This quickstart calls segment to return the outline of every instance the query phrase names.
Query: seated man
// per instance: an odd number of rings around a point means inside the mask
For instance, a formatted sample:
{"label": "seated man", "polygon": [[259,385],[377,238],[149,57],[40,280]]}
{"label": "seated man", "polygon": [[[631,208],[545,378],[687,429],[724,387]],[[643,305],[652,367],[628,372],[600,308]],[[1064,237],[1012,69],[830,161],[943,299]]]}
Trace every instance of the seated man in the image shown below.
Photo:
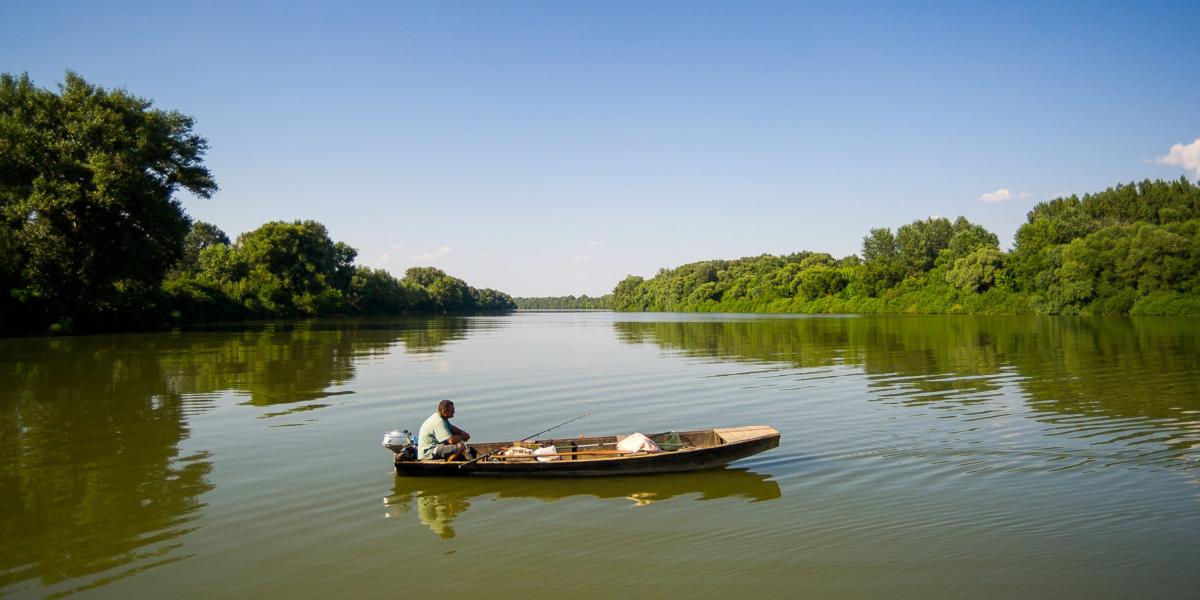
{"label": "seated man", "polygon": [[470,434],[452,425],[449,420],[455,413],[455,407],[453,402],[449,400],[443,400],[439,403],[437,411],[428,418],[421,426],[418,436],[418,460],[442,459],[458,455],[462,457],[467,457],[468,449],[465,443],[470,439]]}

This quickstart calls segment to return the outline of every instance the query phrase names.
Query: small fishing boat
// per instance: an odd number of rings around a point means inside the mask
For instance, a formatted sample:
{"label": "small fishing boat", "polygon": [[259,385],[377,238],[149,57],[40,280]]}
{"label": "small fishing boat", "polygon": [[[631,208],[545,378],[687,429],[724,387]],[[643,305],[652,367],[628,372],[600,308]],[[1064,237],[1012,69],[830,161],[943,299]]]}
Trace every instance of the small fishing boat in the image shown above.
{"label": "small fishing boat", "polygon": [[610,436],[546,439],[518,442],[471,443],[478,457],[471,460],[407,460],[406,453],[397,453],[395,467],[398,474],[424,476],[474,476],[573,477],[647,474],[692,471],[717,467],[778,447],[781,433],[770,426],[758,425],[653,434],[647,436],[658,450],[622,451],[619,446],[626,436]]}

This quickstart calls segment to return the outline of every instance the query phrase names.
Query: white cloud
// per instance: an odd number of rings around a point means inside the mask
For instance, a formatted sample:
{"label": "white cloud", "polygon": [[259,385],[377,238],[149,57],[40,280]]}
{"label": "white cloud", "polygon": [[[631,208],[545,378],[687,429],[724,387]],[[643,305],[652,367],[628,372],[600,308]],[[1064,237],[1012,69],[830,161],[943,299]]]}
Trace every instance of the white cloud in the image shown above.
{"label": "white cloud", "polygon": [[1009,188],[1002,188],[992,192],[981,194],[977,200],[985,203],[1002,203],[1016,198],[1024,200],[1032,197],[1032,194],[1028,192],[1021,192],[1013,193]]}
{"label": "white cloud", "polygon": [[979,196],[978,201],[986,203],[999,203],[1007,201],[1012,198],[1011,190],[1004,188],[989,193],[985,193]]}
{"label": "white cloud", "polygon": [[417,255],[409,257],[409,260],[413,262],[419,262],[434,261],[441,257],[445,256],[451,252],[451,248],[447,246],[443,245],[438,250],[431,252]]}
{"label": "white cloud", "polygon": [[1189,144],[1176,144],[1171,147],[1167,155],[1155,159],[1155,162],[1161,164],[1182,167],[1184,170],[1191,171],[1194,178],[1200,181],[1200,137]]}
{"label": "white cloud", "polygon": [[606,244],[606,240],[595,240],[588,243],[589,246],[596,247],[604,246]]}
{"label": "white cloud", "polygon": [[590,256],[577,256],[572,259],[572,262],[576,263],[587,262],[592,260]]}
{"label": "white cloud", "polygon": [[393,261],[393,257],[388,253],[382,253],[378,258],[376,262],[380,264],[385,265],[389,264]]}

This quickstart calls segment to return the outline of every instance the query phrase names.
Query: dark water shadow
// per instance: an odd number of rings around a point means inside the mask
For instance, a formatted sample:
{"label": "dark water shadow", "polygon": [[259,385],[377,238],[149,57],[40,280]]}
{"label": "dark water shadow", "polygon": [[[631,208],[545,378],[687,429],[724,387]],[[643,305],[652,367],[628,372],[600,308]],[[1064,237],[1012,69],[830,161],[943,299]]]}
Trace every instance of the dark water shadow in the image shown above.
{"label": "dark water shadow", "polygon": [[417,518],[439,536],[448,539],[456,536],[452,523],[476,501],[489,497],[497,500],[518,499],[533,499],[551,502],[573,497],[590,496],[599,499],[626,499],[634,506],[642,506],[686,496],[694,496],[696,501],[737,498],[752,502],[771,501],[782,497],[781,487],[769,475],[738,468],[724,468],[699,472],[641,476],[551,479],[539,478],[451,478],[396,476],[392,494],[385,499],[389,517],[402,517],[414,511]]}

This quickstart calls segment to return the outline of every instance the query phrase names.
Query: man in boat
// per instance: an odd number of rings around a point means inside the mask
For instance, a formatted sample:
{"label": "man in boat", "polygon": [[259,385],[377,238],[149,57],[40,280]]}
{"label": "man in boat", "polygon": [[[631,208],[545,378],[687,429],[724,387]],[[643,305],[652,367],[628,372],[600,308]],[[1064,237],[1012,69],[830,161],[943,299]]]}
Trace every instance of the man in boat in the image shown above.
{"label": "man in boat", "polygon": [[455,413],[455,404],[449,400],[442,400],[438,405],[437,411],[427,418],[420,428],[418,436],[418,459],[422,460],[439,459],[444,459],[456,456],[467,458],[470,451],[465,443],[471,438],[469,433],[453,425],[449,420]]}

